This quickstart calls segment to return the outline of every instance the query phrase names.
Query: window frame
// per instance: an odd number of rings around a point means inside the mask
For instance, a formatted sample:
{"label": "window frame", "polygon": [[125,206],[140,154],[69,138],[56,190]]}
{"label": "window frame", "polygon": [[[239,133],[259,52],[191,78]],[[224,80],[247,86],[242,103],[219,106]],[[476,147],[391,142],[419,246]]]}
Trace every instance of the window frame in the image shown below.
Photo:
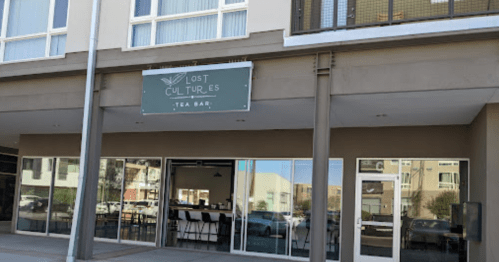
{"label": "window frame", "polygon": [[[64,58],[66,54],[60,55],[50,56],[52,37],[60,35],[67,35],[67,28],[69,20],[69,12],[70,8],[71,0],[68,0],[68,8],[66,20],[66,26],[59,28],[53,28],[55,9],[56,0],[49,0],[49,10],[48,17],[47,28],[46,32],[25,35],[12,37],[7,37],[7,26],[9,18],[10,6],[12,0],[4,0],[4,6],[2,20],[0,31],[0,64],[5,64],[21,62],[41,60],[49,59]],[[32,58],[8,61],[4,61],[5,55],[6,43],[13,42],[38,38],[43,38],[41,37],[45,37],[45,53],[43,57]]]}
{"label": "window frame", "polygon": [[[224,0],[219,0],[218,7],[217,9],[212,9],[178,14],[158,16],[158,8],[159,0],[151,0],[151,9],[149,15],[135,17],[136,0],[132,0],[129,17],[129,21],[127,43],[127,48],[135,50],[140,49],[158,47],[182,45],[198,43],[204,43],[245,38],[249,37],[248,28],[248,15],[249,11],[248,4],[248,0],[243,0],[245,2],[226,5]],[[209,16],[210,15],[218,15],[217,20],[217,36],[213,39],[198,40],[161,44],[156,44],[157,26],[158,22],[177,20],[189,18]],[[246,11],[246,34],[242,36],[230,37],[222,37],[223,31],[223,14],[228,13],[237,12],[239,11]],[[149,45],[132,47],[133,30],[134,25],[139,25],[142,24],[151,24],[151,32]]]}
{"label": "window frame", "polygon": [[[456,173],[459,177],[459,173],[457,172],[452,172],[448,171],[450,172],[439,172],[439,178],[438,189],[441,189],[452,190],[456,189],[456,180],[455,182]],[[441,175],[443,174],[450,174],[451,182],[442,182],[441,179]]]}

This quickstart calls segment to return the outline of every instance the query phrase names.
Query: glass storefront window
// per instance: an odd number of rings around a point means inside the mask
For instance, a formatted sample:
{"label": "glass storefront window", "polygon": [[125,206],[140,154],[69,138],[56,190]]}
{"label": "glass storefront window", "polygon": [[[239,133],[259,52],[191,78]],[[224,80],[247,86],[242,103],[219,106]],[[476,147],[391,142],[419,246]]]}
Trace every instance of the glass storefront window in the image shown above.
{"label": "glass storefront window", "polygon": [[121,230],[120,234],[122,240],[127,240],[151,242],[155,242],[156,232],[156,227],[159,205],[159,197],[161,173],[161,160],[141,159],[126,159],[123,198],[123,203],[121,219]]}
{"label": "glass storefront window", "polygon": [[118,235],[119,222],[121,206],[121,197],[122,193],[121,191],[125,161],[124,159],[102,159],[100,165],[98,188],[97,195],[95,231],[95,237],[114,239],[117,239]]}
{"label": "glass storefront window", "polygon": [[286,255],[289,244],[289,229],[288,225],[291,214],[291,198],[292,190],[291,177],[292,161],[280,160],[255,160],[255,172],[249,176],[247,182],[250,186],[249,190],[247,220],[247,234],[246,251]]}
{"label": "glass storefront window", "polygon": [[463,238],[462,203],[468,200],[467,182],[468,178],[468,161],[410,160],[406,160],[407,165],[402,165],[402,173],[409,173],[407,186],[401,188],[401,227],[400,262],[412,262],[416,256],[422,261],[436,261],[465,262],[467,258],[466,242]]}
{"label": "glass storefront window", "polygon": [[51,213],[49,231],[49,233],[63,234],[68,235],[71,233],[71,228],[75,203],[77,187],[78,187],[79,165],[79,159],[71,158],[73,159],[65,158],[56,158],[56,170],[53,193]]}
{"label": "glass storefront window", "polygon": [[51,181],[52,179],[52,158],[24,158],[22,166],[21,181],[19,206],[17,226],[17,230],[21,231],[25,231],[45,233],[46,232],[48,208]]}
{"label": "glass storefront window", "polygon": [[327,231],[326,254],[326,258],[329,260],[339,260],[339,253],[340,247],[339,243],[340,237],[342,198],[342,192],[343,164],[342,160],[330,160],[329,163],[328,189],[327,216]]}

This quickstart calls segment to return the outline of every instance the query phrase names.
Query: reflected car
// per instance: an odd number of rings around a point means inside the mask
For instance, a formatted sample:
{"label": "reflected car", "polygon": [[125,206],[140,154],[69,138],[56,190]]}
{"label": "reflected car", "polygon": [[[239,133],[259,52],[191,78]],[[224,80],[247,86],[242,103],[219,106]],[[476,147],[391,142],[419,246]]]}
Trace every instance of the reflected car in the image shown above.
{"label": "reflected car", "polygon": [[[48,207],[49,199],[47,198],[39,198],[39,199],[30,203],[19,210],[32,212],[35,213],[47,213],[48,211]],[[71,213],[72,211],[71,207],[69,204],[63,203],[55,199],[53,199],[52,206],[52,212],[56,212]]]}
{"label": "reflected car", "polygon": [[[284,216],[289,215],[289,212],[283,212],[261,211],[254,211],[248,215],[248,235],[260,235],[265,237],[269,237],[272,235],[280,235],[284,238],[286,237],[287,233],[288,222]],[[236,230],[240,231],[241,223],[241,217],[235,220],[240,222],[235,224],[236,226]]]}
{"label": "reflected car", "polygon": [[98,203],[96,206],[96,213],[99,214],[110,214],[115,212],[119,212],[120,208],[120,203],[118,202],[112,201],[114,202],[110,202]]}
{"label": "reflected car", "polygon": [[412,249],[421,244],[425,247],[432,245],[442,248],[447,244],[455,246],[459,243],[459,239],[456,234],[452,234],[450,230],[450,225],[448,221],[440,220],[414,219],[407,230],[406,237],[406,245],[408,249]]}
{"label": "reflected car", "polygon": [[41,198],[40,197],[35,195],[21,195],[21,199],[19,203],[19,207],[22,208],[28,205],[33,202],[34,202]]}

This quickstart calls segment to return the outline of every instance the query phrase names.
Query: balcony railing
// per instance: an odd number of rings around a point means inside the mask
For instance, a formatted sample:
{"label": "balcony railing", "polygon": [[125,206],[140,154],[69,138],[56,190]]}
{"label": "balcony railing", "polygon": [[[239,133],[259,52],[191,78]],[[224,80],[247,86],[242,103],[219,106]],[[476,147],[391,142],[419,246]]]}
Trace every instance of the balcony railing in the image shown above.
{"label": "balcony railing", "polygon": [[321,32],[325,31],[340,30],[374,26],[382,26],[420,21],[443,19],[449,19],[468,16],[480,16],[499,13],[499,0],[293,0],[293,9],[292,32],[293,35]]}

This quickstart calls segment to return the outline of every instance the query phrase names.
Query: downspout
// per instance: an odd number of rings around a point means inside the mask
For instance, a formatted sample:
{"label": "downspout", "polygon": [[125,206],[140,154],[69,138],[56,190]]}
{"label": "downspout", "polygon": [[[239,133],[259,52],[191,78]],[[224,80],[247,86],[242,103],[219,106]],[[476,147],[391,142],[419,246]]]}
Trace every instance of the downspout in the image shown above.
{"label": "downspout", "polygon": [[82,220],[83,204],[86,181],[88,174],[89,159],[90,135],[92,119],[92,111],[94,87],[95,70],[96,62],[96,51],[98,39],[97,40],[99,22],[100,6],[100,0],[93,0],[93,4],[91,22],[91,28],[89,42],[89,51],[87,67],[87,73],[85,93],[84,111],[82,133],[82,137],[80,159],[80,171],[74,212],[68,253],[66,261],[68,262],[72,262],[76,261],[76,256],[79,243],[80,224]]}

